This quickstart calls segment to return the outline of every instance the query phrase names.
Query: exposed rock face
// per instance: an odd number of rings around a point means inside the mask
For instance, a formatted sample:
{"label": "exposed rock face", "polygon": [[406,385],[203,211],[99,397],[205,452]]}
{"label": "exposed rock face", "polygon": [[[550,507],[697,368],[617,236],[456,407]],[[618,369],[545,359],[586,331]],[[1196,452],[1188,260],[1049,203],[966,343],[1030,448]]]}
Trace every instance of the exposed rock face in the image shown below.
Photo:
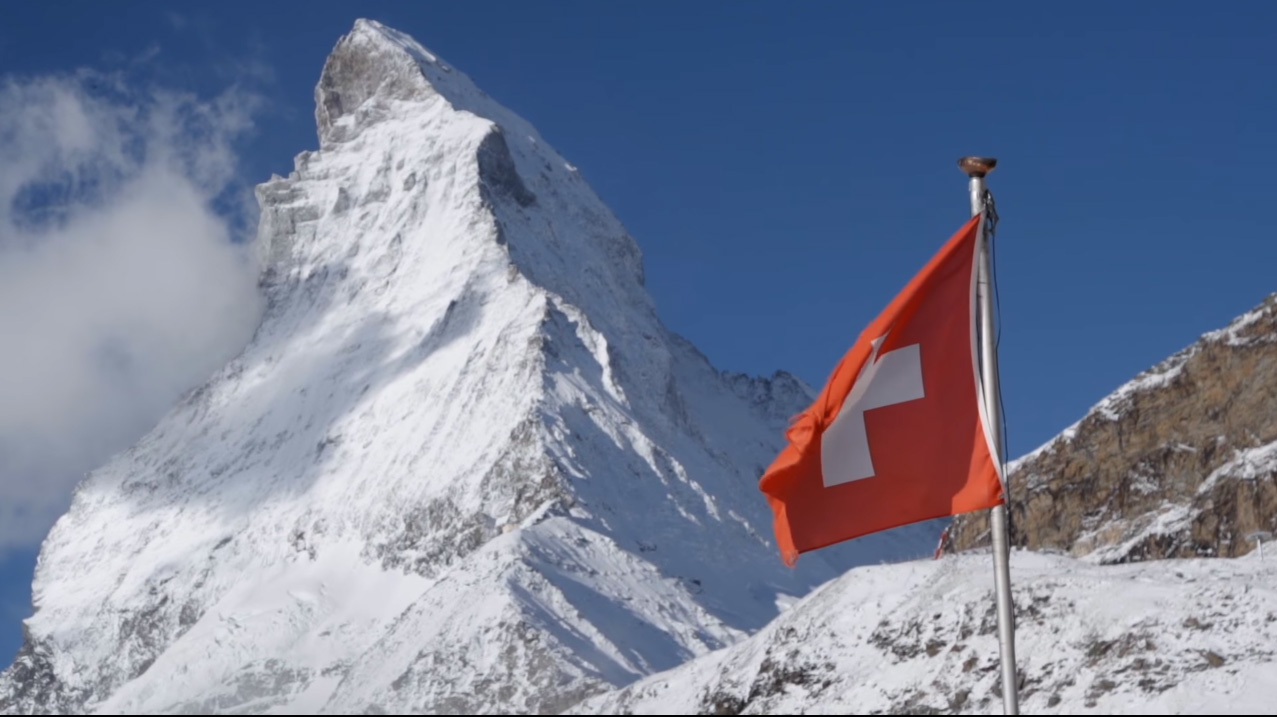
{"label": "exposed rock face", "polygon": [[[1013,464],[1010,471],[1012,544],[1036,550],[1057,550],[1103,562],[1198,556],[1237,556],[1255,549],[1255,542],[1245,537],[1258,530],[1277,532],[1277,293],[1221,330],[1212,332],[1114,392],[1056,439]],[[986,544],[988,537],[987,515],[973,514],[955,519],[947,548],[961,550]]]}

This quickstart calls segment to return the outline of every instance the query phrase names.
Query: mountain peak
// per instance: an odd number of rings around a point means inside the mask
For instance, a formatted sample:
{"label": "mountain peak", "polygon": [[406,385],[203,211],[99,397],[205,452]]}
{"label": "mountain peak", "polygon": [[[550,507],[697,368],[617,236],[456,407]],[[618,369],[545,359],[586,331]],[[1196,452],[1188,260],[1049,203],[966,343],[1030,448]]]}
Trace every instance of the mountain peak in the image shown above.
{"label": "mountain peak", "polygon": [[[423,211],[445,199],[438,194],[445,189],[451,202],[461,192],[479,205],[468,217],[484,217],[492,230],[483,234],[502,247],[507,261],[528,280],[580,306],[600,309],[597,321],[636,310],[655,319],[654,309],[645,290],[641,252],[628,232],[570,164],[528,122],[487,95],[470,78],[407,35],[373,20],[361,19],[337,43],[327,59],[315,92],[320,152],[299,155],[295,174],[268,182],[257,191],[264,208],[282,207],[284,227],[294,227],[304,179],[322,179],[309,185],[334,196],[320,200],[337,210],[371,203]],[[270,221],[258,233],[268,266],[297,246],[280,243],[279,222]],[[315,201],[308,201],[305,217],[316,215]],[[365,169],[370,163],[377,166],[371,175]],[[340,174],[337,188],[331,179]]]}
{"label": "mountain peak", "polygon": [[468,78],[447,78],[454,70],[413,39],[376,21],[362,18],[356,21],[351,31],[342,37],[328,57],[315,90],[316,118],[322,149],[349,138],[394,101],[421,101],[437,94],[446,96],[475,89]]}
{"label": "mountain peak", "polygon": [[532,125],[491,98],[466,74],[458,70],[408,35],[370,19],[356,19],[351,31],[338,40],[326,61],[315,90],[316,120],[322,149],[357,136],[362,129],[380,119],[395,115],[396,105],[443,101],[453,110],[466,112],[496,124],[509,133],[544,143]]}
{"label": "mountain peak", "polygon": [[316,90],[320,150],[297,155],[294,172],[259,185],[258,249],[264,254],[268,311],[245,351],[177,406],[145,438],[88,476],[42,548],[26,642],[13,668],[0,675],[0,713],[60,712],[557,713],[575,701],[740,639],[840,567],[929,553],[939,529],[913,528],[863,539],[787,570],[770,541],[771,516],[756,480],[784,441],[783,420],[812,399],[809,388],[783,374],[769,380],[725,375],[662,324],[645,289],[637,244],[584,180],[529,124],[482,93],[469,79],[406,36],[371,21],[360,21],[333,49]]}

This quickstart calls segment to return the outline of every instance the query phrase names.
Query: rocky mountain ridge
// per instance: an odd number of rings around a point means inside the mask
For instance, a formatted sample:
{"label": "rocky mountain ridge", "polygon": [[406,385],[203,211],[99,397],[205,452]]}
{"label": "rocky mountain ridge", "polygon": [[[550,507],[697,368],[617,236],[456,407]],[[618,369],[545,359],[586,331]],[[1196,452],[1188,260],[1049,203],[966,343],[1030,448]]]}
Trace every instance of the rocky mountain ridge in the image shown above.
{"label": "rocky mountain ridge", "polygon": [[[1239,556],[1256,549],[1256,542],[1246,537],[1261,530],[1277,534],[1277,297],[1276,293],[1222,329],[1206,333],[1199,340],[1116,390],[1054,440],[1009,465],[1012,544],[1035,550],[1057,551],[1107,564],[1172,557]],[[960,551],[987,544],[987,520],[980,514],[956,518],[945,549]]]}

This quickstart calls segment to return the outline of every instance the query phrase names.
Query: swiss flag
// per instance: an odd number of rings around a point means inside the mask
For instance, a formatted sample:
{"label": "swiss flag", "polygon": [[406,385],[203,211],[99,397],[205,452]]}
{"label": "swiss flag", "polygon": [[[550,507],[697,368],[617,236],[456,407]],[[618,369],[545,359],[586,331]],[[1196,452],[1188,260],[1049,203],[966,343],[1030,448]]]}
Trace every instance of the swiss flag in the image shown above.
{"label": "swiss flag", "polygon": [[783,559],[792,566],[800,553],[905,524],[993,507],[1003,502],[1002,482],[980,396],[976,344],[976,270],[982,219],[977,215],[957,232],[862,334],[838,364],[816,401],[795,419],[787,434],[789,443],[761,478],[760,486],[775,513],[775,531]]}

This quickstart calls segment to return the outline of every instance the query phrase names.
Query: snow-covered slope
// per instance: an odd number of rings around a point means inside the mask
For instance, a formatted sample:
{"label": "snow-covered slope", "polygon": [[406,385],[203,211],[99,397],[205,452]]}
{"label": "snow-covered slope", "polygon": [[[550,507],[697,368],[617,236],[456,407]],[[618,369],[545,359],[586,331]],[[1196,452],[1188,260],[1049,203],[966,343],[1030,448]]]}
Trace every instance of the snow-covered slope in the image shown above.
{"label": "snow-covered slope", "polygon": [[[971,553],[931,561],[858,568],[820,589],[747,641],[572,708],[574,714],[1002,714],[991,557]],[[1012,561],[1022,713],[1030,714],[1269,714],[1277,703],[1277,562],[1246,558],[1157,561],[1117,566],[1098,566],[1064,557],[1017,551]]]}
{"label": "snow-covered slope", "polygon": [[766,380],[722,373],[660,323],[646,291],[637,245],[572,167],[528,124],[491,100],[462,74],[406,36],[373,22],[359,21],[331,53],[316,91],[320,149],[297,156],[295,172],[258,187],[267,314],[247,350],[173,410],[148,436],[87,478],[43,547],[25,645],[14,665],[0,676],[0,712],[546,712],[736,642],[773,619],[781,606],[852,565],[928,554],[939,529],[926,524],[859,541],[805,559],[797,572],[783,568],[771,539],[771,517],[755,481],[781,445],[786,419],[811,401],[811,389],[785,373]]}

